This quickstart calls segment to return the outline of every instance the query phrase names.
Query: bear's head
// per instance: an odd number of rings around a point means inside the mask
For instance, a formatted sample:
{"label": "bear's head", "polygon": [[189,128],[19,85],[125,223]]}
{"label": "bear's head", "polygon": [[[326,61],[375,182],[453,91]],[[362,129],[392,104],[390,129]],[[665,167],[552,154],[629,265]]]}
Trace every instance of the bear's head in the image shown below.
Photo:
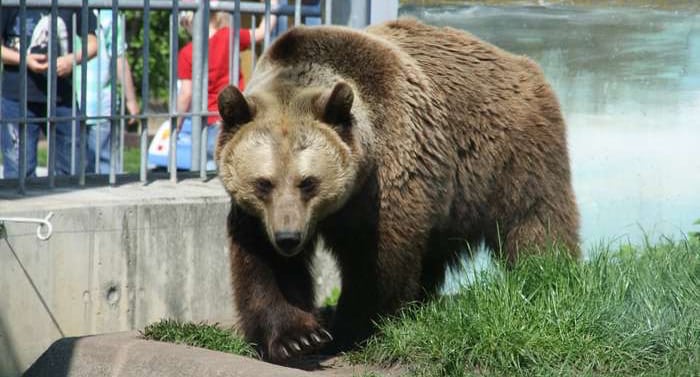
{"label": "bear's head", "polygon": [[282,256],[293,256],[301,252],[306,244],[315,237],[315,228],[318,222],[344,205],[357,186],[363,154],[362,132],[356,130],[357,119],[353,114],[354,91],[348,83],[340,81],[330,88],[313,88],[299,89],[277,85],[273,90],[259,90],[243,95],[237,88],[230,86],[219,93],[218,104],[223,123],[217,146],[216,157],[221,181],[237,206],[248,213],[259,218],[272,245]]}

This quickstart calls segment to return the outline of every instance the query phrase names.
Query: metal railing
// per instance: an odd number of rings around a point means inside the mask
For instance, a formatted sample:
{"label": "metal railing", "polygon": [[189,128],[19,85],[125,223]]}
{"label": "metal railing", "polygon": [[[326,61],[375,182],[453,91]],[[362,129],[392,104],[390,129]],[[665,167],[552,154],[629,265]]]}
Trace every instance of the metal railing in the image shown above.
{"label": "metal railing", "polygon": [[[14,122],[19,125],[19,144],[18,175],[16,179],[0,179],[0,183],[16,187],[21,194],[26,192],[28,179],[48,188],[56,188],[56,127],[58,122],[72,122],[74,131],[71,138],[71,150],[76,151],[71,156],[71,175],[80,187],[86,185],[87,120],[110,121],[111,146],[108,184],[116,185],[123,154],[124,122],[135,119],[140,122],[139,138],[140,164],[138,179],[145,182],[154,175],[148,171],[148,121],[155,117],[170,118],[168,178],[175,183],[178,178],[176,136],[177,117],[192,117],[192,152],[191,171],[198,171],[201,178],[206,179],[209,173],[206,168],[207,130],[207,117],[217,114],[207,111],[208,44],[209,34],[208,19],[212,11],[227,11],[231,17],[229,78],[232,85],[239,85],[241,14],[251,15],[254,29],[257,16],[264,16],[265,34],[262,48],[267,48],[271,41],[270,15],[293,16],[295,25],[301,24],[303,17],[322,18],[327,25],[331,20],[331,0],[317,1],[315,5],[303,5],[301,0],[292,2],[280,1],[280,5],[273,7],[270,0],[262,2],[226,1],[147,0],[12,0],[0,0],[0,13],[12,6],[19,8],[19,88],[0,88],[0,94],[4,90],[19,90],[19,118],[0,119],[0,126]],[[57,19],[59,10],[66,8],[80,10],[81,20],[87,20],[92,9],[111,9],[113,30],[117,28],[120,10],[143,10],[142,26],[143,30],[141,99],[143,107],[140,114],[128,115],[119,107],[117,86],[114,80],[117,76],[118,33],[112,32],[110,72],[112,78],[110,116],[87,116],[77,109],[77,103],[86,104],[87,95],[95,95],[87,92],[87,59],[81,59],[80,70],[80,94],[73,91],[72,116],[58,116],[56,111],[58,43]],[[27,10],[33,8],[50,8],[51,27],[49,37],[46,103],[46,117],[28,117],[27,86]],[[149,57],[151,53],[150,36],[150,15],[152,11],[169,11],[169,103],[168,112],[156,112],[148,105],[151,98]],[[177,112],[177,95],[178,15],[181,10],[195,11],[192,31],[193,45],[192,99],[190,112]],[[46,124],[46,136],[48,144],[47,179],[26,178],[28,141],[27,130],[29,123]],[[81,40],[81,55],[88,56],[88,22],[81,22],[81,30],[71,29]],[[255,38],[252,36],[251,65],[256,65]],[[0,68],[0,79],[4,72]]]}

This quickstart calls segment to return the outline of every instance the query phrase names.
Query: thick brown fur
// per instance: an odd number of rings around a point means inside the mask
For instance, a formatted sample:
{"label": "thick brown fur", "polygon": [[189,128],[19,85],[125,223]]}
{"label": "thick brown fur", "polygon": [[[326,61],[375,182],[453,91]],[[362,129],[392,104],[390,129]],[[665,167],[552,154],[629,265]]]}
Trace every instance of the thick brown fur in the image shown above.
{"label": "thick brown fur", "polygon": [[[434,295],[443,282],[446,266],[458,259],[459,251],[483,241],[497,255],[512,264],[522,252],[538,251],[556,243],[578,254],[578,213],[571,184],[565,126],[556,98],[537,65],[525,57],[513,55],[458,30],[430,27],[414,20],[400,20],[358,31],[335,27],[295,28],[279,37],[263,56],[243,97],[230,87],[219,98],[225,124],[216,150],[221,179],[233,199],[228,224],[234,289],[243,332],[270,359],[277,362],[314,349],[328,341],[314,313],[313,286],[308,262],[320,236],[339,261],[343,291],[330,329],[333,350],[346,349],[372,334],[372,322],[382,315],[394,313],[403,305]],[[301,234],[301,245],[294,249],[280,247],[282,228]],[[310,175],[319,182],[302,181]]]}

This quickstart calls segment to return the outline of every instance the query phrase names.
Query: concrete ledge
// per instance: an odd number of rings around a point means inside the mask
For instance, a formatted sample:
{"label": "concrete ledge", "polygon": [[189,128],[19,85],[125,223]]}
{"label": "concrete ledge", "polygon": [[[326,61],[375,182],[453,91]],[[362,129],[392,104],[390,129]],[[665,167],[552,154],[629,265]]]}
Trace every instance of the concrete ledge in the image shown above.
{"label": "concrete ledge", "polygon": [[135,377],[158,376],[183,377],[194,376],[254,376],[258,377],[275,376],[286,377],[321,376],[332,376],[322,371],[313,373],[279,366],[248,358],[188,346],[145,340],[141,338],[137,332],[123,332],[104,335],[68,338],[58,340],[24,373],[24,377],[75,377],[126,376]]}

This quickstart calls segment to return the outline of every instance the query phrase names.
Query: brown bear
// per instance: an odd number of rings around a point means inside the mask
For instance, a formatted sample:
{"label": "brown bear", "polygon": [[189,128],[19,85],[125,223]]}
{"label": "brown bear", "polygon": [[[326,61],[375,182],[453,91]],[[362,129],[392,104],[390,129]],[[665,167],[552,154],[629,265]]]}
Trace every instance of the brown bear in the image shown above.
{"label": "brown bear", "polygon": [[[325,343],[329,350],[344,350],[370,336],[376,318],[394,313],[405,303],[420,301],[436,293],[444,280],[446,266],[458,260],[460,250],[483,241],[497,255],[512,263],[524,251],[538,250],[555,242],[578,254],[578,214],[571,185],[565,126],[556,98],[537,65],[525,57],[515,56],[456,29],[431,27],[414,20],[399,20],[359,31],[338,27],[299,27],[285,33],[262,55],[244,95],[231,86],[218,96],[223,125],[216,152],[221,181],[232,199],[228,225],[234,291],[242,330],[248,340],[257,344],[266,359],[279,362],[316,349]],[[320,237],[339,262],[343,291],[327,333],[316,314],[310,260]]]}

